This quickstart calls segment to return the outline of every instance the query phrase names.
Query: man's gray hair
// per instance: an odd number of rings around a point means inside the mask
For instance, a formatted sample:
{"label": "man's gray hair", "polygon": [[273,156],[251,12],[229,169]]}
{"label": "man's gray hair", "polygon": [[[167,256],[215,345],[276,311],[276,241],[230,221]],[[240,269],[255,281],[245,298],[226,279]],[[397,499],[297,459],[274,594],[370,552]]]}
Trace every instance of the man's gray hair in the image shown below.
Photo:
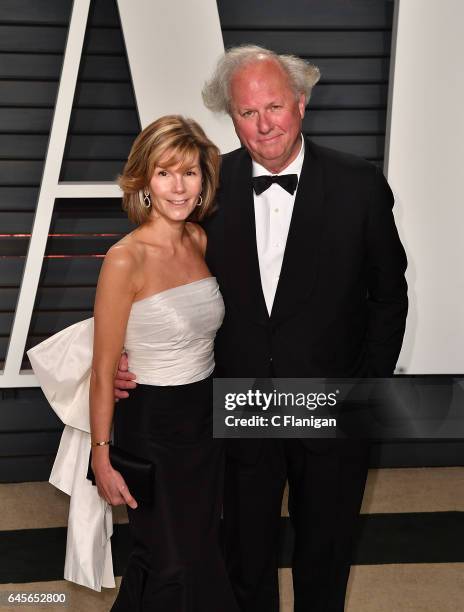
{"label": "man's gray hair", "polygon": [[320,72],[318,68],[310,63],[296,56],[278,54],[268,49],[254,45],[243,45],[228,49],[219,60],[212,78],[206,82],[202,92],[203,100],[207,108],[215,112],[223,112],[230,113],[231,107],[230,85],[233,74],[240,68],[252,63],[267,59],[272,60],[279,64],[289,78],[290,85],[296,97],[304,93],[307,103],[310,97],[313,86],[317,83],[320,77]]}

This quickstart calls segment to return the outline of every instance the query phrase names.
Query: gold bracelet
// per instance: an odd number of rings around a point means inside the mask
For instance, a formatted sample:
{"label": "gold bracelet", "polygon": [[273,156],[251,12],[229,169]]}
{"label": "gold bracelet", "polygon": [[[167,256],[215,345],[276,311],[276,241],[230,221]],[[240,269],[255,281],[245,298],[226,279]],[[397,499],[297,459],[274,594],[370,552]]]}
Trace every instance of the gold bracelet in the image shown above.
{"label": "gold bracelet", "polygon": [[109,445],[111,444],[111,440],[109,440],[105,441],[93,442],[91,444],[92,447],[95,447]]}

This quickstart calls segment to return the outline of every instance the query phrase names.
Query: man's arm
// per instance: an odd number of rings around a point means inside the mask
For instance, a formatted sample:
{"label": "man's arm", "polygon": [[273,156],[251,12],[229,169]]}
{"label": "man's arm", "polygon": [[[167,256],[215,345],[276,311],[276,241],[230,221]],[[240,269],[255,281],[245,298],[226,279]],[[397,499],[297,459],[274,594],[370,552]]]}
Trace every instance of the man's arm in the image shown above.
{"label": "man's arm", "polygon": [[136,375],[127,370],[129,366],[128,361],[127,354],[123,353],[119,361],[118,368],[114,381],[114,396],[117,401],[129,397],[128,389],[133,389],[137,386],[135,381]]}
{"label": "man's arm", "polygon": [[408,307],[407,288],[405,273],[407,265],[406,255],[399,238],[392,211],[394,200],[391,190],[382,173],[376,168],[369,205],[367,231],[368,326],[369,377],[386,377],[392,375],[401,349]]}

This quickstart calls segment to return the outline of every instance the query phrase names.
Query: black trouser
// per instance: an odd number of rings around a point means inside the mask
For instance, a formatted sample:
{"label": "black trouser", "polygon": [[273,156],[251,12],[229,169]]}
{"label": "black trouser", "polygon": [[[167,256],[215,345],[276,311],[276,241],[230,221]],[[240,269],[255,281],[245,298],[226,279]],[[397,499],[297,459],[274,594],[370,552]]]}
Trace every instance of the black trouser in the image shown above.
{"label": "black trouser", "polygon": [[281,501],[286,478],[289,482],[289,512],[295,532],[295,545],[293,559],[294,612],[343,612],[352,551],[353,539],[367,475],[368,449],[366,443],[331,441],[325,452],[315,452],[308,448],[299,440],[248,440],[230,440],[227,453],[224,510],[226,560],[241,612],[279,612],[278,585],[278,554]]}

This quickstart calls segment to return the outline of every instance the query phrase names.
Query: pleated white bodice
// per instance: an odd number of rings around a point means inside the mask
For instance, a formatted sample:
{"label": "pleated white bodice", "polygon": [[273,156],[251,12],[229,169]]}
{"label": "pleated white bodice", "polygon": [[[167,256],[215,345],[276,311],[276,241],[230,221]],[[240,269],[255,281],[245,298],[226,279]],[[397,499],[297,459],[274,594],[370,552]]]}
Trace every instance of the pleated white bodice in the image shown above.
{"label": "pleated white bodice", "polygon": [[149,385],[182,385],[202,380],[211,374],[214,368],[214,338],[224,316],[224,304],[216,279],[212,277],[208,277],[163,291],[133,303],[126,330],[125,346],[130,366],[130,371],[137,375],[136,382]]}

